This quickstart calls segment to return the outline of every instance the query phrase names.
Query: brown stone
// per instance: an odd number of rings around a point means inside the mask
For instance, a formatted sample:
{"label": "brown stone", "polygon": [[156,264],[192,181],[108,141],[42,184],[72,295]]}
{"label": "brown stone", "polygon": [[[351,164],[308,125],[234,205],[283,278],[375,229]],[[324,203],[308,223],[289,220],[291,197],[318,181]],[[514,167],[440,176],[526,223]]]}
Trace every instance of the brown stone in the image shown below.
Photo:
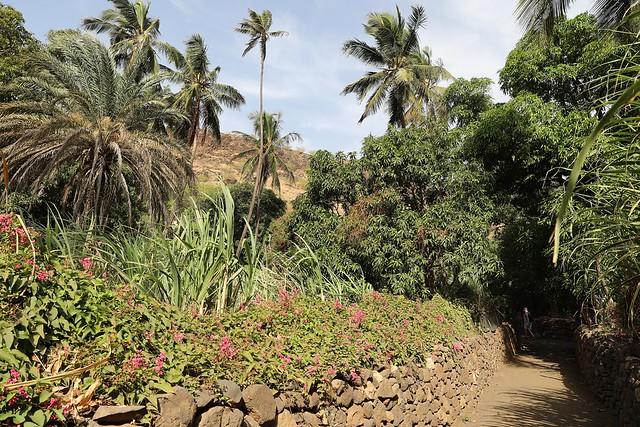
{"label": "brown stone", "polygon": [[127,406],[121,405],[119,406],[100,406],[93,415],[92,420],[100,424],[123,424],[135,421],[142,417],[146,412],[145,406]]}
{"label": "brown stone", "polygon": [[347,412],[347,417],[346,422],[348,427],[358,427],[363,425],[365,420],[363,408],[359,406],[354,405],[349,408]]}
{"label": "brown stone", "polygon": [[218,380],[217,385],[221,392],[223,396],[232,406],[239,405],[242,401],[242,392],[239,386],[235,383],[231,381],[227,380]]}
{"label": "brown stone", "polygon": [[365,399],[365,395],[363,390],[359,389],[353,391],[353,403],[357,405],[360,405]]}
{"label": "brown stone", "polygon": [[337,401],[336,401],[338,405],[345,407],[347,407],[351,405],[353,401],[353,388],[349,386],[348,386],[346,387],[345,387],[342,393],[338,396]]}
{"label": "brown stone", "polygon": [[317,427],[320,425],[320,421],[317,416],[313,414],[308,412],[304,412],[302,415],[303,421],[303,425],[309,427]]}
{"label": "brown stone", "polygon": [[288,410],[284,410],[282,413],[278,414],[277,419],[277,427],[298,427],[298,425],[294,418],[294,417]]}
{"label": "brown stone", "polygon": [[380,399],[385,399],[396,398],[398,389],[396,389],[397,385],[395,379],[386,379],[381,382],[377,389],[376,396]]}
{"label": "brown stone", "polygon": [[243,391],[242,396],[249,415],[257,421],[261,425],[265,424],[274,420],[276,415],[276,403],[271,390],[266,385],[256,384],[248,387]]}
{"label": "brown stone", "polygon": [[155,427],[189,427],[195,417],[197,410],[195,399],[187,390],[181,387],[174,387],[174,393],[158,396],[158,402],[160,414],[155,423]]}

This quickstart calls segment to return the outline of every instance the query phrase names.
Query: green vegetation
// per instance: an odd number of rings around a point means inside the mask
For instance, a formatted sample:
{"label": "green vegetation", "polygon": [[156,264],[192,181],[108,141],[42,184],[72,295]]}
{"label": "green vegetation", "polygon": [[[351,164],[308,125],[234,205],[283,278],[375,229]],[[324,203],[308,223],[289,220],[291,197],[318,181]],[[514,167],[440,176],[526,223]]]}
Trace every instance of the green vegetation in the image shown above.
{"label": "green vegetation", "polygon": [[[37,235],[32,229],[24,229],[16,217],[2,214],[0,274],[4,282],[2,289],[3,316],[0,322],[2,350],[0,361],[1,381],[13,387],[2,404],[3,419],[22,424],[26,419],[42,426],[39,420],[66,419],[92,399],[107,399],[115,402],[155,404],[155,396],[178,384],[193,388],[203,385],[213,386],[216,379],[223,376],[243,384],[261,382],[275,386],[293,381],[321,391],[337,371],[347,375],[369,365],[388,361],[403,363],[409,360],[420,362],[434,343],[450,343],[463,339],[475,331],[469,313],[439,297],[420,303],[367,291],[354,302],[331,293],[318,298],[307,292],[309,288],[274,288],[275,293],[270,300],[255,293],[237,311],[219,316],[194,312],[158,302],[142,295],[129,285],[122,286],[119,275],[105,276],[100,258],[65,258],[35,241],[35,257],[29,242]],[[53,395],[49,389],[54,380],[87,397],[83,404],[70,405],[70,395]],[[92,371],[80,384],[72,379],[81,373],[75,369]],[[234,256],[231,243],[226,249],[228,256]],[[183,248],[172,246],[173,251],[186,253]],[[39,380],[32,384],[22,384],[26,380]]]}
{"label": "green vegetation", "polygon": [[[273,386],[295,383],[320,392],[337,372],[348,377],[374,364],[420,362],[435,343],[451,344],[477,332],[476,322],[504,320],[526,304],[535,314],[573,314],[579,311],[583,321],[627,327],[638,337],[640,298],[638,167],[639,58],[637,34],[621,31],[634,26],[634,14],[613,34],[601,26],[622,20],[621,2],[599,2],[598,16],[563,17],[568,2],[521,1],[521,17],[530,26],[547,30],[546,38],[530,30],[507,57],[498,82],[511,99],[494,104],[488,78],[456,79],[445,89],[437,85],[453,78],[417,39],[427,13],[416,5],[407,19],[398,11],[369,13],[364,31],[374,41],[347,40],[343,51],[374,69],[343,90],[366,102],[361,121],[385,106],[390,124],[384,135],[367,137],[358,153],[318,151],[311,156],[306,191],[288,207],[279,197],[281,178],[294,179],[281,150],[301,135],[283,131],[282,114],[267,113],[263,104],[264,70],[269,39],[287,34],[272,30],[272,13],[251,11],[235,30],[249,37],[243,54],[260,49],[260,110],[253,116],[252,149],[242,153],[246,182],[194,189],[193,156],[208,134],[219,140],[222,108],[239,108],[245,100],[235,88],[219,82],[221,67],[211,67],[204,38],[196,34],[188,39],[184,54],[160,39],[160,19],[151,17],[149,2],[112,0],[113,8],[83,22],[84,28],[109,35],[109,47],[91,34],[74,30],[51,31],[46,43],[39,44],[24,27],[19,11],[0,5],[0,143],[3,201],[0,217],[0,365],[0,423],[33,427],[61,423],[98,401],[155,405],[154,396],[179,384],[194,389],[224,376],[243,384],[260,381]],[[554,267],[549,236],[555,237]]]}

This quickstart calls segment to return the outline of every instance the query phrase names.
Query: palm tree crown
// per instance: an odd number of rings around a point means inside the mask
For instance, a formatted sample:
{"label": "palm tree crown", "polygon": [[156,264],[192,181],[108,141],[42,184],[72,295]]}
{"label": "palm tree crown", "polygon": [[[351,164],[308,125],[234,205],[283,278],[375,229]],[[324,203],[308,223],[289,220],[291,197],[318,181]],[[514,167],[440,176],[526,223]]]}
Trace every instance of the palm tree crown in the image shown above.
{"label": "palm tree crown", "polygon": [[196,34],[187,41],[185,55],[175,52],[168,57],[175,65],[178,70],[169,72],[170,79],[175,83],[181,84],[181,88],[175,97],[175,106],[186,112],[189,118],[189,130],[187,136],[188,145],[192,148],[194,155],[196,147],[196,135],[201,122],[204,128],[202,139],[204,139],[208,131],[212,133],[216,141],[220,141],[220,127],[219,116],[223,110],[223,106],[236,109],[245,103],[244,97],[232,86],[217,82],[221,67],[210,70],[206,44],[201,36]]}
{"label": "palm tree crown", "polygon": [[[574,2],[574,0],[519,0],[516,10],[516,15],[518,20],[526,30],[541,30],[545,34],[550,35],[554,25],[559,19],[565,18],[569,8]],[[605,26],[613,26],[621,22],[630,9],[636,7],[638,1],[632,0],[595,0],[592,9],[599,23]]]}
{"label": "palm tree crown", "polygon": [[51,33],[48,47],[33,55],[33,76],[16,79],[12,88],[20,95],[19,100],[0,105],[0,146],[8,157],[11,176],[10,187],[39,194],[48,183],[65,171],[62,204],[69,207],[77,220],[92,216],[101,224],[105,224],[115,203],[124,203],[128,208],[130,220],[134,194],[153,218],[159,220],[166,218],[168,201],[180,194],[193,178],[189,157],[180,145],[165,134],[153,131],[153,124],[158,121],[173,121],[181,119],[182,115],[168,107],[156,89],[163,76],[153,74],[138,80],[139,70],[145,59],[135,56],[122,71],[118,69],[113,53],[95,37],[75,31]]}
{"label": "palm tree crown", "polygon": [[149,16],[150,3],[139,0],[132,2],[128,0],[108,0],[113,4],[113,8],[104,10],[98,18],[87,18],[83,20],[83,28],[100,33],[107,33],[110,38],[111,47],[114,51],[117,63],[121,65],[130,60],[135,53],[139,53],[144,59],[143,73],[156,72],[160,69],[157,51],[164,53],[171,52],[175,49],[165,42],[159,41],[160,31],[160,20]]}
{"label": "palm tree crown", "polygon": [[385,104],[390,117],[389,123],[403,128],[410,121],[415,120],[417,105],[425,115],[435,93],[434,89],[437,79],[450,76],[441,64],[432,64],[431,55],[421,49],[417,31],[424,26],[426,19],[424,8],[420,6],[412,6],[412,12],[407,22],[397,7],[396,14],[384,13],[370,13],[364,26],[365,32],[375,40],[373,45],[356,38],[346,42],[343,47],[344,53],[360,60],[366,64],[375,67],[375,71],[367,72],[365,76],[344,88],[343,94],[355,93],[360,102],[366,99],[364,111],[359,122],[378,111]]}
{"label": "palm tree crown", "polygon": [[266,58],[267,42],[270,37],[282,37],[288,34],[286,31],[271,31],[272,19],[272,14],[269,10],[265,10],[261,13],[257,13],[257,12],[249,8],[249,18],[245,19],[239,23],[235,29],[236,32],[243,34],[250,36],[249,37],[242,55],[244,56],[259,44],[261,52],[261,57]]}
{"label": "palm tree crown", "polygon": [[271,186],[279,195],[281,191],[280,178],[280,174],[284,174],[285,178],[291,181],[295,178],[293,173],[282,156],[282,148],[288,146],[293,143],[302,140],[301,134],[293,132],[282,135],[282,126],[283,122],[280,114],[276,114],[264,113],[263,117],[264,141],[264,162],[262,168],[262,173],[259,173],[258,163],[259,163],[260,152],[259,133],[260,129],[259,120],[259,115],[255,113],[250,116],[253,122],[254,130],[254,135],[238,132],[235,133],[243,136],[254,144],[255,147],[242,152],[235,156],[235,158],[245,158],[246,161],[243,167],[243,174],[245,179],[250,179],[260,174],[262,183],[266,183],[267,179],[271,177]]}

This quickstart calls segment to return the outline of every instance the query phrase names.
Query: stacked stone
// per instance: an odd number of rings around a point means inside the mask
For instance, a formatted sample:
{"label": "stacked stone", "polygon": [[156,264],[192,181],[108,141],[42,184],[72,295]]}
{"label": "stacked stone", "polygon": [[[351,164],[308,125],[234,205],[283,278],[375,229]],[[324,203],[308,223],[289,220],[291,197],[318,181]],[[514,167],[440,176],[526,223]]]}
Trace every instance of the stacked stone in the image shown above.
{"label": "stacked stone", "polygon": [[622,427],[640,427],[640,360],[629,338],[600,329],[581,326],[576,333],[576,346],[578,363],[584,376],[594,392],[603,402],[618,415],[618,425]]}
{"label": "stacked stone", "polygon": [[[436,346],[420,366],[411,363],[406,366],[386,365],[335,378],[326,386],[326,393],[308,392],[301,390],[273,391],[264,385],[251,385],[243,390],[235,383],[223,380],[218,382],[219,393],[203,390],[193,395],[181,387],[176,387],[175,392],[158,398],[159,415],[152,424],[158,427],[244,427],[274,426],[281,427],[314,426],[350,427],[401,426],[450,426],[462,413],[465,408],[474,403],[494,372],[498,369],[508,353],[505,338],[513,335],[500,331],[480,335],[451,347],[440,345]],[[93,417],[92,426],[125,425],[144,415],[144,407],[100,407]]]}

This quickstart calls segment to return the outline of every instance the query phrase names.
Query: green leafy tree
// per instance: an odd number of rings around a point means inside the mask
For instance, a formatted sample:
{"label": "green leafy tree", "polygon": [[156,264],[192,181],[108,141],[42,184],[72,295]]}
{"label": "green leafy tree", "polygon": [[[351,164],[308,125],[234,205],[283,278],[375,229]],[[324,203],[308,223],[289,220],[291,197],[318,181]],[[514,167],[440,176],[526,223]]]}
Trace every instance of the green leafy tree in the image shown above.
{"label": "green leafy tree", "polygon": [[502,272],[496,239],[489,238],[495,212],[494,205],[488,194],[490,178],[477,162],[464,161],[458,142],[443,125],[389,130],[385,136],[365,139],[361,159],[341,153],[335,155],[325,152],[315,154],[310,165],[308,192],[294,202],[294,211],[288,219],[291,235],[299,235],[321,254],[323,262],[345,270],[361,268],[366,278],[377,289],[417,297],[439,292],[452,296],[479,295],[488,293],[487,284]]}
{"label": "green leafy tree", "polygon": [[174,97],[175,106],[183,110],[189,119],[189,126],[187,134],[187,145],[192,149],[192,158],[195,157],[197,143],[196,138],[201,124],[202,128],[202,141],[204,142],[207,132],[212,132],[215,141],[220,141],[220,121],[219,117],[223,110],[223,106],[236,109],[245,103],[244,97],[232,86],[218,82],[220,66],[210,70],[206,44],[201,36],[196,34],[187,41],[185,55],[175,52],[170,55],[170,59],[177,69],[168,73],[172,82],[181,86],[178,92]]}
{"label": "green leafy tree", "polygon": [[[302,140],[300,134],[293,132],[282,135],[282,122],[281,114],[264,113],[262,126],[259,122],[259,116],[255,113],[250,116],[254,124],[254,136],[241,132],[236,132],[255,146],[238,154],[234,157],[246,159],[242,170],[244,179],[255,180],[256,176],[260,175],[260,180],[265,184],[271,178],[271,186],[279,195],[281,191],[280,174],[290,181],[294,181],[294,175],[282,155],[282,149],[295,142]],[[261,154],[259,137],[260,127],[264,133],[264,150]],[[262,170],[258,169],[261,155],[263,157]],[[259,211],[259,203],[256,210]]]}
{"label": "green leafy tree", "polygon": [[593,16],[588,14],[582,14],[571,20],[560,20],[553,30],[550,40],[541,40],[534,32],[524,36],[510,53],[503,68],[500,72],[500,83],[503,91],[514,97],[523,92],[532,92],[546,101],[553,101],[566,108],[592,109],[600,98],[606,96],[606,87],[602,84],[601,77],[607,74],[609,68],[615,66],[615,60],[620,52],[620,44],[613,36],[604,36]]}
{"label": "green leafy tree", "polygon": [[[33,36],[24,26],[24,19],[21,13],[15,9],[7,5],[0,3],[0,84],[6,85],[16,77],[24,74],[27,56],[37,48],[37,42]],[[0,100],[7,100],[11,94],[3,93],[0,96]]]}
{"label": "green leafy tree", "polygon": [[546,103],[537,96],[525,93],[506,103],[486,111],[469,129],[469,136],[465,139],[464,150],[469,158],[479,160],[493,176],[495,181],[494,187],[498,198],[505,202],[513,203],[531,211],[539,211],[539,204],[550,189],[556,188],[564,183],[566,168],[584,136],[588,134],[595,121],[585,112],[575,110],[568,113],[553,103]]}
{"label": "green leafy tree", "polygon": [[340,152],[333,154],[324,150],[319,150],[311,156],[309,164],[307,190],[308,197],[313,203],[336,213],[347,212],[364,190],[365,186],[365,179],[362,167],[362,162],[357,158],[356,153],[346,153]]}
{"label": "green leafy tree", "polygon": [[160,20],[149,16],[150,3],[142,0],[108,0],[113,4],[112,8],[104,10],[99,17],[84,19],[82,24],[85,29],[99,33],[105,33],[109,36],[112,48],[115,53],[115,59],[119,65],[125,64],[135,56],[142,59],[143,66],[139,68],[141,75],[152,72],[158,72],[160,68],[158,53],[170,53],[176,51],[170,45],[160,40]]}
{"label": "green leafy tree", "polygon": [[174,120],[181,115],[165,104],[154,89],[164,77],[153,74],[138,81],[139,69],[146,59],[134,57],[122,71],[117,68],[114,54],[94,37],[74,31],[52,32],[46,49],[33,55],[33,75],[14,80],[14,88],[21,100],[0,104],[0,145],[8,157],[11,177],[10,186],[18,190],[37,194],[44,189],[48,182],[65,172],[61,203],[69,207],[76,220],[94,217],[100,225],[104,225],[118,203],[126,206],[130,220],[135,199],[139,199],[153,218],[159,220],[167,217],[170,200],[181,195],[191,180],[192,174],[189,158],[178,143],[166,135],[150,130],[156,120]]}
{"label": "green leafy tree", "polygon": [[[259,100],[259,110],[258,114],[261,118],[264,113],[264,99],[263,95],[265,62],[267,54],[267,44],[269,39],[273,37],[282,37],[288,34],[284,31],[279,30],[275,31],[271,31],[272,19],[272,13],[268,10],[264,10],[261,14],[249,9],[249,17],[239,23],[235,31],[250,37],[243,52],[243,57],[257,46],[260,48],[260,77]],[[257,174],[254,189],[254,196],[250,205],[248,216],[248,221],[243,230],[241,241],[246,235],[249,224],[253,217],[255,207],[258,201],[264,184],[261,179],[262,175]],[[262,171],[264,160],[264,136],[263,121],[260,119],[260,127],[259,138],[260,144],[259,148],[261,155],[259,156],[257,169]],[[260,223],[256,220],[256,232]],[[240,250],[240,242],[237,250]]]}
{"label": "green leafy tree", "polygon": [[347,41],[342,48],[346,55],[354,57],[368,65],[377,68],[355,82],[346,86],[343,91],[344,95],[354,93],[360,102],[366,99],[364,111],[359,122],[378,111],[385,104],[390,118],[388,123],[404,128],[408,123],[422,118],[432,110],[440,93],[437,89],[437,82],[442,79],[448,79],[450,75],[440,62],[433,62],[429,50],[420,46],[418,32],[426,23],[426,15],[423,6],[412,6],[412,13],[408,20],[403,17],[398,7],[395,14],[385,13],[370,13],[364,26],[366,34],[373,38],[375,44],[370,44],[357,38]]}
{"label": "green leafy tree", "polygon": [[443,102],[447,112],[447,116],[450,123],[458,127],[465,127],[478,119],[482,113],[493,107],[493,101],[489,92],[492,81],[488,78],[472,78],[468,80],[463,78],[459,78],[452,82],[445,91],[443,97]]}

